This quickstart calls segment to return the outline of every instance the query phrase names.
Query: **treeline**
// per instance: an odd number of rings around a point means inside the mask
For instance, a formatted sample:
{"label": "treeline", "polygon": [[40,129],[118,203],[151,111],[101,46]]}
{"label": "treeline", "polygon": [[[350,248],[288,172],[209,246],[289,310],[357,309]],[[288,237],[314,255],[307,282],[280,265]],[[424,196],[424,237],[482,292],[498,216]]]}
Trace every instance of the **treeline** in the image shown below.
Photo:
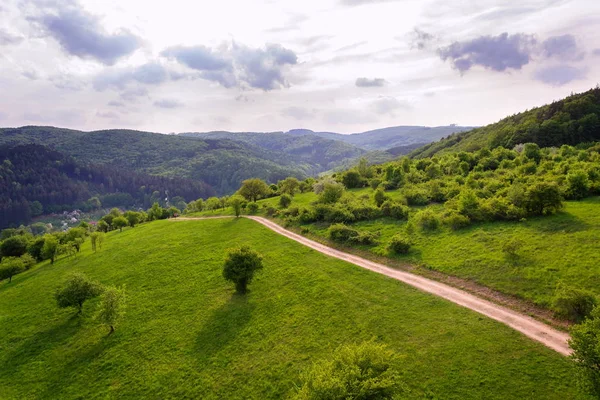
{"label": "treeline", "polygon": [[43,214],[75,209],[87,211],[104,207],[148,207],[155,202],[163,199],[166,195],[187,201],[201,197],[209,197],[216,192],[208,185],[195,180],[141,174],[104,165],[86,164],[43,146],[30,144],[13,146],[0,146],[0,228],[30,223],[32,217]]}
{"label": "treeline", "polygon": [[558,147],[564,144],[572,145],[600,141],[600,86],[586,92],[572,95],[562,100],[508,117],[496,123],[469,131],[455,134],[439,141],[425,146],[411,153],[417,157],[428,157],[439,153],[463,151],[475,151],[485,147],[492,148],[499,147],[512,148],[516,145],[523,143],[535,143],[542,147]]}

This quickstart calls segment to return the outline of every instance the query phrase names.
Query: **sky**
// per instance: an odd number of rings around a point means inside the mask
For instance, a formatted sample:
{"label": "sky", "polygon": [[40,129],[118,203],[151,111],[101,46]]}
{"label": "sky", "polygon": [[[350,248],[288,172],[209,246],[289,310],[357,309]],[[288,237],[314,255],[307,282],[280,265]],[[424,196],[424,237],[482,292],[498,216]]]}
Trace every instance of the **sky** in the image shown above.
{"label": "sky", "polygon": [[596,0],[298,0],[283,1],[275,0],[176,0],[162,1],[128,0],[3,0],[0,4],[0,126],[49,125],[85,130],[123,128],[166,133],[221,130],[238,131],[285,131],[297,128],[350,133],[396,125],[484,125],[516,113],[592,88],[600,82],[600,1]]}

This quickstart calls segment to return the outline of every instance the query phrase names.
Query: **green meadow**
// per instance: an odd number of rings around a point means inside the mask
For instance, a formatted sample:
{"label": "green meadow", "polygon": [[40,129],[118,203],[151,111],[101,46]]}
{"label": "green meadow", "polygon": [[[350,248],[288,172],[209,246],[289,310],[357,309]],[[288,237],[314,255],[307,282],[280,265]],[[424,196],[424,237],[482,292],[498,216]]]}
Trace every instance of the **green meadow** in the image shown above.
{"label": "green meadow", "polygon": [[[303,371],[317,361],[328,358],[339,345],[372,340],[386,344],[401,357],[400,374],[407,390],[402,399],[579,399],[569,360],[503,325],[441,299],[420,292],[401,283],[341,261],[332,259],[276,234],[254,222],[243,218],[196,221],[158,221],[108,234],[102,249],[93,254],[87,241],[78,257],[40,265],[14,277],[12,283],[0,282],[0,399],[206,398],[211,399],[275,399],[293,396]],[[93,319],[97,300],[86,302],[82,317],[75,316],[73,310],[57,309],[52,292],[74,271],[80,271],[104,284],[125,285],[128,298],[126,315],[112,336]],[[264,267],[245,296],[235,295],[233,287],[220,276],[227,249],[247,244],[264,255]],[[432,252],[453,247],[451,236],[442,233],[418,239],[410,259],[420,260],[452,273],[452,266],[462,266]],[[530,232],[571,236],[588,228],[572,232],[542,232],[534,220],[518,226],[520,235]],[[566,213],[577,216],[599,203],[589,202],[569,204]],[[493,229],[484,225],[459,233],[463,236],[455,246],[467,246],[466,240],[477,230]],[[451,254],[466,260],[479,249],[462,252],[454,249]],[[482,268],[454,267],[468,274],[482,274]],[[510,225],[499,225],[495,233],[515,234]],[[490,282],[503,282],[499,273],[488,273]],[[559,227],[564,214],[549,218]],[[491,244],[492,254],[483,256],[497,259]]]}

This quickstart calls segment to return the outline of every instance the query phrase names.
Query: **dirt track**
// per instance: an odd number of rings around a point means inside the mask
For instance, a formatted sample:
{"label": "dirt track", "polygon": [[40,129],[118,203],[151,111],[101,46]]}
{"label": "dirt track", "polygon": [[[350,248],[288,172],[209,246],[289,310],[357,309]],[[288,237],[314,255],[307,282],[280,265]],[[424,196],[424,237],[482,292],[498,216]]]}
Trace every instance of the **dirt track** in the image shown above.
{"label": "dirt track", "polygon": [[[276,232],[324,254],[349,262],[356,265],[401,281],[425,292],[433,294],[470,309],[502,323],[541,343],[565,356],[572,352],[567,343],[569,335],[534,319],[488,301],[456,288],[418,275],[396,270],[378,263],[334,249],[289,231],[267,219],[255,216],[245,216]],[[195,218],[178,218],[182,220],[190,220]]]}

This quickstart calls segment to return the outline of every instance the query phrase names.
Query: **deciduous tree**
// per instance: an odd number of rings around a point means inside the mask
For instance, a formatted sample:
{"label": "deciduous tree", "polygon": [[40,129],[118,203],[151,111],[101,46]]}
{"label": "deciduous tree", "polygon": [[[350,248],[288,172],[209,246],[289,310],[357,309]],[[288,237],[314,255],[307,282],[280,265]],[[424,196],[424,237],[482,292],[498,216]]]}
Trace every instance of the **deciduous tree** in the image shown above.
{"label": "deciduous tree", "polygon": [[263,268],[262,259],[261,255],[247,246],[242,246],[241,248],[230,251],[225,261],[223,271],[223,277],[227,280],[233,282],[238,293],[243,294],[247,292],[247,287],[251,282],[256,272]]}

